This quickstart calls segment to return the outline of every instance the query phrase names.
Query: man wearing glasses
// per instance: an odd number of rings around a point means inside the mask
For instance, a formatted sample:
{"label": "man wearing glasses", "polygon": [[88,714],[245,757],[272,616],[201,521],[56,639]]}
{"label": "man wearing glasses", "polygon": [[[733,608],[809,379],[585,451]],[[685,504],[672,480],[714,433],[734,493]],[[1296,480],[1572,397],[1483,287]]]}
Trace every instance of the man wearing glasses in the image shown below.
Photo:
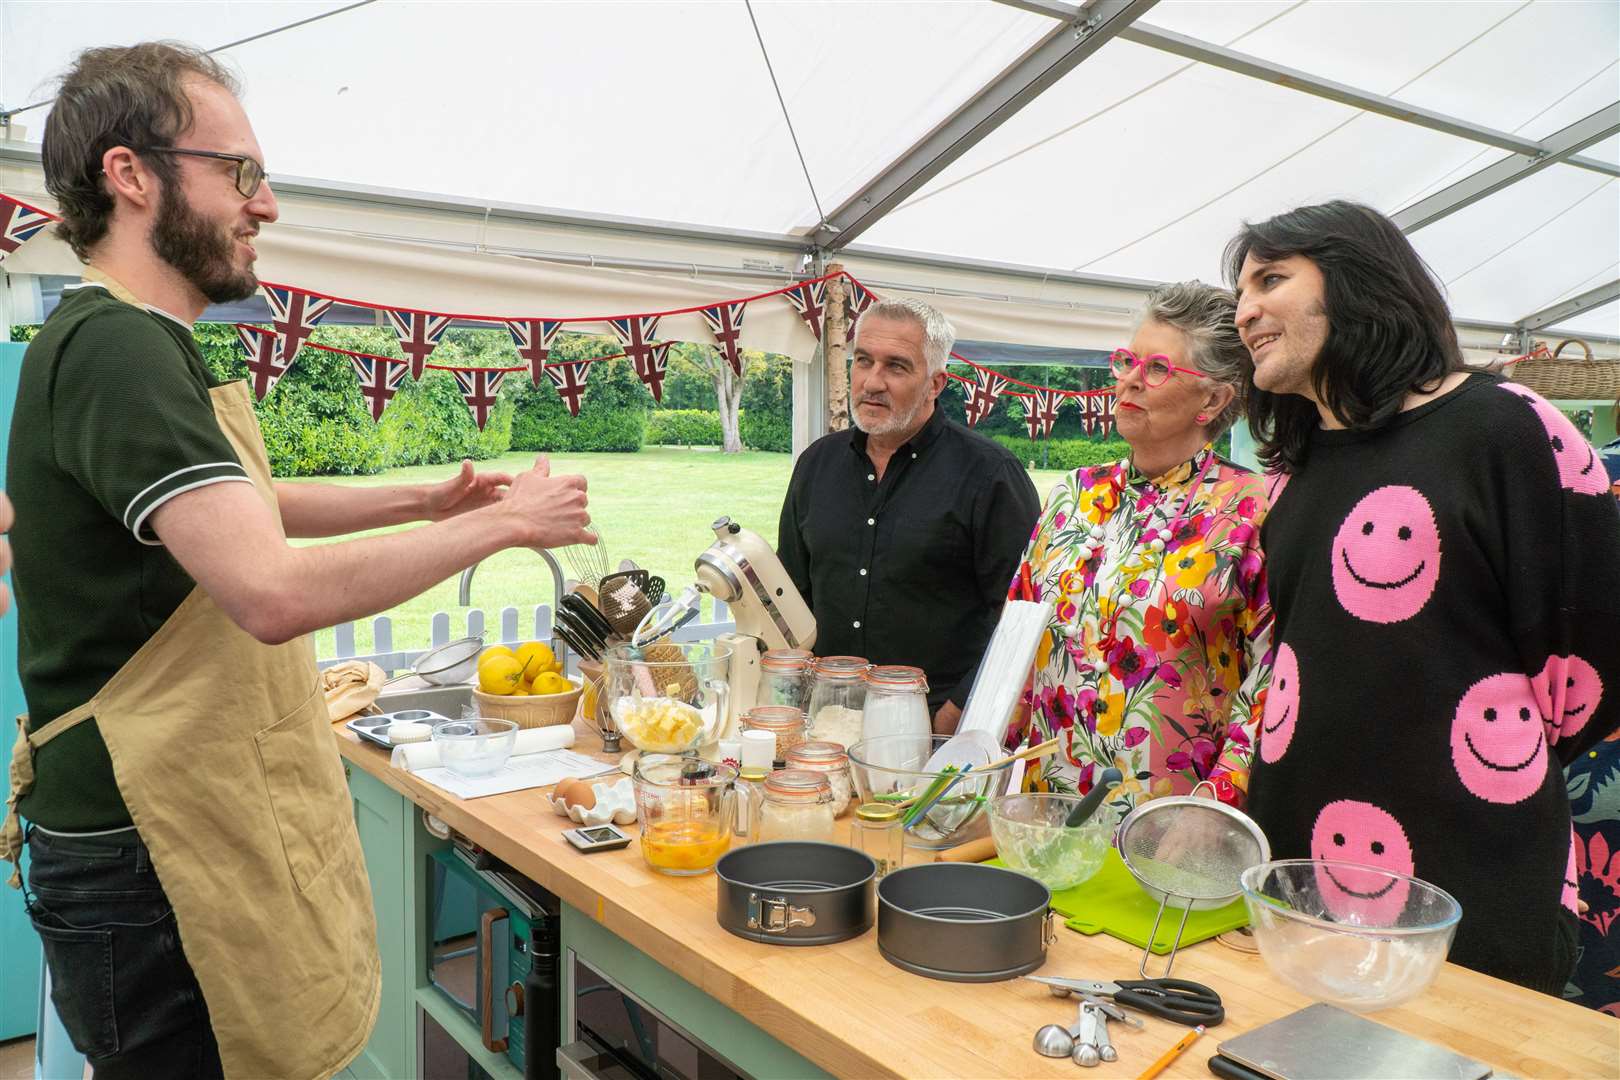
{"label": "man wearing glasses", "polygon": [[[29,708],[13,757],[10,807],[29,820],[27,906],[43,944],[59,1017],[99,1077],[332,1076],[365,1046],[381,991],[371,896],[308,634],[394,606],[500,549],[591,542],[583,477],[550,477],[544,462],[515,477],[471,472],[436,486],[354,489],[274,483],[246,383],[215,384],[189,331],[209,303],[241,299],[255,291],[255,237],[279,212],[231,76],[206,54],[159,43],[86,51],[67,75],[44,130],[43,167],[63,218],[59,232],[87,265],[83,285],[69,288],[26,352],[11,438],[7,489],[15,503],[20,676]],[[322,546],[292,548],[287,536],[327,536],[426,519],[428,527]],[[24,838],[14,811],[0,831],[0,857],[17,860]]]}

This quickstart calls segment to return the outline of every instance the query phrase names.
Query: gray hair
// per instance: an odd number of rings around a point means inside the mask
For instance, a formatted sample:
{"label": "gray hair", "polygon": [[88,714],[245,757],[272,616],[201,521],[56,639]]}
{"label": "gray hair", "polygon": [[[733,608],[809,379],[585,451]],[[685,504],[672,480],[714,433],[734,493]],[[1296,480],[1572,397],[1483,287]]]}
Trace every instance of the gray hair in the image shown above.
{"label": "gray hair", "polygon": [[1136,326],[1153,321],[1178,330],[1186,337],[1192,365],[1216,382],[1234,389],[1234,396],[1230,404],[1206,426],[1212,438],[1218,437],[1243,414],[1250,373],[1250,355],[1236,328],[1236,298],[1230,290],[1193,281],[1163,285],[1150,293]]}
{"label": "gray hair", "polygon": [[855,341],[858,347],[860,327],[868,320],[875,318],[912,323],[923,330],[923,353],[929,375],[939,374],[944,371],[956,338],[956,330],[942,313],[927,303],[913,298],[894,298],[876,301],[857,319]]}

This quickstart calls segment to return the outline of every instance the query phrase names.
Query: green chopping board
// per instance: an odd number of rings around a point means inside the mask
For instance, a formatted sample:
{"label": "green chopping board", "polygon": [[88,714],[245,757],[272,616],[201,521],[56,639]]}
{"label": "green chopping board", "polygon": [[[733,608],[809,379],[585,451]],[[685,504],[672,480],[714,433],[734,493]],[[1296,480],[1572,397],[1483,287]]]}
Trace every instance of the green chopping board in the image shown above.
{"label": "green chopping board", "polygon": [[[1116,850],[1110,849],[1098,874],[1076,887],[1052,894],[1051,907],[1066,919],[1065,926],[1088,936],[1103,933],[1145,949],[1158,911],[1158,904],[1133,877]],[[1242,897],[1219,909],[1190,912],[1181,944],[1186,947],[1250,923]],[[1164,955],[1170,953],[1182,915],[1181,909],[1167,906],[1151,947],[1153,954]],[[998,858],[989,864],[1004,865]]]}

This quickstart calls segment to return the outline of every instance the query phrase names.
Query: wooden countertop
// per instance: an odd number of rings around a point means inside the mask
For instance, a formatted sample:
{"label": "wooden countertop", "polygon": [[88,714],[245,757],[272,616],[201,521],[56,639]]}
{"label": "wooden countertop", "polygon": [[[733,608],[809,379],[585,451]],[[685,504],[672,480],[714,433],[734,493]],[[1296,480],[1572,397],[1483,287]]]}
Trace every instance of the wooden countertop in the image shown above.
{"label": "wooden countertop", "polygon": [[[910,974],[886,962],[876,950],[876,931],[831,947],[789,948],[752,943],[724,931],[715,920],[715,877],[674,878],[647,869],[637,847],[584,856],[560,836],[571,823],[553,813],[536,790],[464,801],[389,766],[387,752],[334,725],[342,757],[375,777],[837,1077],[1054,1077],[1135,1077],[1186,1032],[1184,1028],[1148,1016],[1141,1032],[1113,1023],[1110,1030],[1121,1060],[1081,1072],[1067,1059],[1045,1059],[1031,1049],[1032,1035],[1045,1022],[1073,1023],[1074,1005],[1051,998],[1042,986],[1020,980],[983,984],[941,982]],[[1404,1006],[1375,1014],[1371,1019],[1525,1077],[1620,1077],[1620,1020],[1449,964],[1428,992]],[[1206,1062],[1219,1043],[1312,1003],[1275,979],[1260,958],[1208,941],[1181,952],[1174,974],[1210,985],[1224,998],[1228,1019],[1181,1056],[1165,1076],[1209,1077]],[[1136,977],[1139,949],[1106,936],[1087,937],[1060,927],[1041,974],[1100,979]],[[599,752],[597,733],[580,730],[576,751]]]}

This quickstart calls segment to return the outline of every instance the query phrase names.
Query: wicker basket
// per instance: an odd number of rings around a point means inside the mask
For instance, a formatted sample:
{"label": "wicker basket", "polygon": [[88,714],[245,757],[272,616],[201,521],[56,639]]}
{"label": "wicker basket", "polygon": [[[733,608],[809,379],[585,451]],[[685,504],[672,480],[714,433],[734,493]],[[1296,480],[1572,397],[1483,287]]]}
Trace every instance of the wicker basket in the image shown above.
{"label": "wicker basket", "polygon": [[[1544,343],[1525,359],[1510,366],[1505,373],[1509,379],[1524,386],[1549,399],[1582,400],[1613,400],[1620,396],[1620,360],[1597,360],[1588,344],[1577,339],[1568,339],[1558,343],[1548,355]],[[1584,352],[1584,360],[1560,360],[1559,355],[1569,345],[1578,345]]]}
{"label": "wicker basket", "polygon": [[574,678],[574,688],[569,691],[555,694],[532,696],[508,696],[488,694],[474,687],[473,698],[481,717],[515,721],[520,729],[538,728],[572,723],[584,687]]}

